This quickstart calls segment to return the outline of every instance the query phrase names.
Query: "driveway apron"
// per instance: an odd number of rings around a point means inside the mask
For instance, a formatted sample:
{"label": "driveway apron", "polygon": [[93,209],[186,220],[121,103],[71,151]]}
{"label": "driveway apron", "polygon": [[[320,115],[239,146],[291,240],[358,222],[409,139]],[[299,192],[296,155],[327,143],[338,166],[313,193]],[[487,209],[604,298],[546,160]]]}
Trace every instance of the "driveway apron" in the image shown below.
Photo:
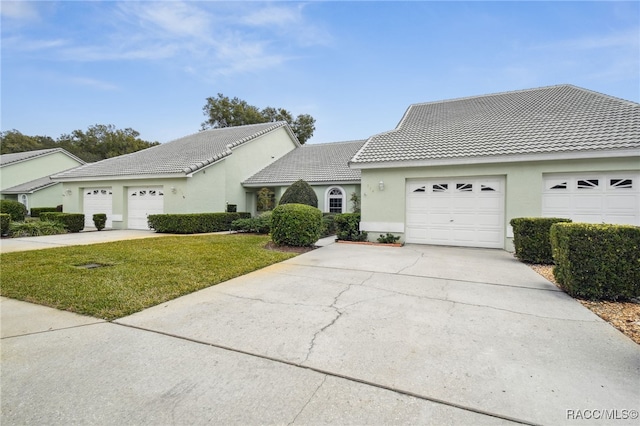
{"label": "driveway apron", "polygon": [[616,410],[622,418],[628,410],[637,410],[640,397],[640,347],[508,253],[494,250],[411,245],[397,248],[333,244],[273,266],[121,319],[116,322],[184,338],[311,369],[317,372],[478,412],[530,423],[551,424],[570,423],[575,412],[587,410]]}

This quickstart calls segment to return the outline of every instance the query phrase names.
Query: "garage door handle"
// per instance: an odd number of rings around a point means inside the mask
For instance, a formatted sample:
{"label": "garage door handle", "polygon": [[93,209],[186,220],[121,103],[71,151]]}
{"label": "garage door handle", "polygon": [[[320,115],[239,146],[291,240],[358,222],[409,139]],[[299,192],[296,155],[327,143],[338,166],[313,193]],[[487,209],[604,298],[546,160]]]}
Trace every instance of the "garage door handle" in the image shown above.
{"label": "garage door handle", "polygon": [[454,222],[454,220],[452,219],[450,219],[450,222]]}

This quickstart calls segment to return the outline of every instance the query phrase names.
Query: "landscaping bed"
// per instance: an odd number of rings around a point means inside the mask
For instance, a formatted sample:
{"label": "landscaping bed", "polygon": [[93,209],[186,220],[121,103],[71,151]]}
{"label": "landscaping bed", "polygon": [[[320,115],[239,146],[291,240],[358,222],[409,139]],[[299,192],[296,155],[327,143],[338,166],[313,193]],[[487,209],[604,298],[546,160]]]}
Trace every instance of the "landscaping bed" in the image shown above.
{"label": "landscaping bed", "polygon": [[[638,344],[640,344],[640,304],[631,302],[592,301],[577,299],[581,304],[589,309],[604,320],[608,322]],[[553,275],[553,265],[544,265],[528,264],[532,269],[554,284],[559,287]]]}

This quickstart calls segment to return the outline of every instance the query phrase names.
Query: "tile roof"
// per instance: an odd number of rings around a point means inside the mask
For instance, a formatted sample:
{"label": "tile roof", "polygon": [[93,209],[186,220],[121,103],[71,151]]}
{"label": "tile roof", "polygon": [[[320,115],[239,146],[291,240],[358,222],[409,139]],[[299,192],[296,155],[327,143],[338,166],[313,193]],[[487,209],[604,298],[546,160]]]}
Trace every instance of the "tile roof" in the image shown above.
{"label": "tile roof", "polygon": [[286,122],[271,122],[259,124],[206,130],[136,152],[92,163],[64,172],[53,175],[53,178],[61,180],[78,178],[141,175],[162,175],[173,174],[186,175],[194,172],[231,154],[233,148],[279,128],[285,127],[293,139],[297,141]]}
{"label": "tile roof", "polygon": [[1,192],[3,194],[13,194],[32,193],[37,191],[59,183],[51,180],[49,175],[44,177],[40,178],[8,188],[3,189]]}
{"label": "tile roof", "polygon": [[290,152],[243,182],[244,186],[255,186],[281,184],[289,185],[297,180],[302,179],[311,184],[317,183],[360,182],[360,170],[350,169],[347,162],[364,144],[364,140],[353,141],[304,145]]}
{"label": "tile roof", "polygon": [[16,163],[52,154],[57,152],[61,152],[76,160],[81,164],[85,164],[85,162],[72,154],[61,148],[52,148],[50,149],[46,149],[0,155],[0,167],[5,166]]}
{"label": "tile roof", "polygon": [[411,105],[395,130],[376,135],[367,140],[366,144],[350,161],[354,167],[365,166],[369,163],[446,160],[517,155],[571,153],[604,150],[627,150],[640,149],[640,104],[616,98],[570,85],[559,85],[547,87]]}

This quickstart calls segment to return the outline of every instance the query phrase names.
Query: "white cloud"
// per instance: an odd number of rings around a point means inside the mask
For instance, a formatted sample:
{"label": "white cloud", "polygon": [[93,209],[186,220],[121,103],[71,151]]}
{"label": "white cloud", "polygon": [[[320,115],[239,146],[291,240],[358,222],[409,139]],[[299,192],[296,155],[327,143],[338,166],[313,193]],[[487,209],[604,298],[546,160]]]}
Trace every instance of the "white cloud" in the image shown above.
{"label": "white cloud", "polygon": [[34,3],[25,1],[2,1],[0,4],[0,13],[3,17],[18,20],[36,20],[39,18],[39,14]]}

